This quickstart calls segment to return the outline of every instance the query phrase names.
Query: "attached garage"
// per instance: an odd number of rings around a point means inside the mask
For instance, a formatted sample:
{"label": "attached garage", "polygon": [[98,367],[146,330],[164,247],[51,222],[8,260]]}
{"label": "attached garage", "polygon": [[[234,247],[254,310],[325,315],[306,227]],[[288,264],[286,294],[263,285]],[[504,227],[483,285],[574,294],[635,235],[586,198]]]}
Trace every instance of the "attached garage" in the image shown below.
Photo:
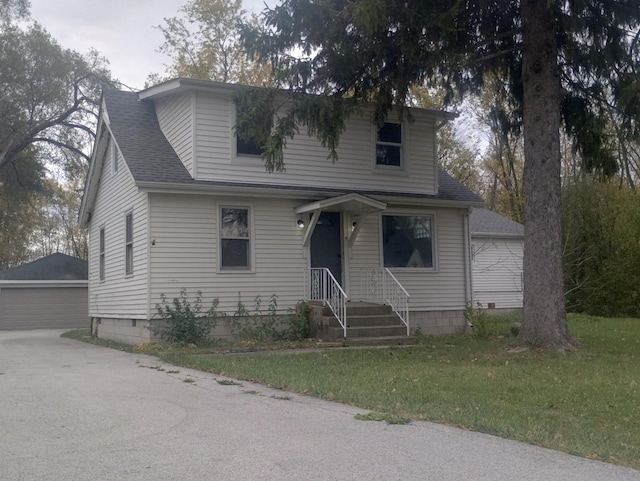
{"label": "attached garage", "polygon": [[0,271],[0,330],[35,329],[59,329],[89,327],[88,316],[87,269],[86,261],[58,253],[12,269]]}

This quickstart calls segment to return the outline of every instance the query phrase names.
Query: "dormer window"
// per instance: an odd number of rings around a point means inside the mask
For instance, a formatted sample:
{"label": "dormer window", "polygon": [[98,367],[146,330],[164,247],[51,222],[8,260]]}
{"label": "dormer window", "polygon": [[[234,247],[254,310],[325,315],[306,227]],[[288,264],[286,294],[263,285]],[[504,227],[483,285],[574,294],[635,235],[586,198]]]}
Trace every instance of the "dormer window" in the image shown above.
{"label": "dormer window", "polygon": [[245,120],[245,116],[251,107],[251,105],[236,105],[236,126],[235,130],[236,136],[236,157],[260,157],[264,151],[264,141],[260,141],[258,136],[262,136],[271,131],[272,123],[269,119],[266,123],[264,134],[260,132],[262,125],[258,122],[265,122],[259,118],[252,117],[251,121]]}
{"label": "dormer window", "polygon": [[387,167],[400,169],[404,167],[403,152],[403,133],[402,124],[396,123],[388,123],[386,122],[378,129],[376,139],[376,167],[386,168]]}
{"label": "dormer window", "polygon": [[257,142],[255,139],[244,139],[237,135],[236,140],[236,152],[238,156],[261,156],[264,150]]}

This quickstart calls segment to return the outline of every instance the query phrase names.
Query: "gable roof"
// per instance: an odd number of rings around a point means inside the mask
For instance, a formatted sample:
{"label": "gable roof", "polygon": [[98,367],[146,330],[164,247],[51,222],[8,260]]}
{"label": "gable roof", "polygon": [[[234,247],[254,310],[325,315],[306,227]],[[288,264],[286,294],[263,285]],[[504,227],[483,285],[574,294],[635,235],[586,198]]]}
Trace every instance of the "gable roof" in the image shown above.
{"label": "gable roof", "polygon": [[519,223],[498,214],[487,209],[482,209],[474,208],[470,217],[470,226],[472,235],[482,235],[500,237],[524,237],[524,226]]}
{"label": "gable roof", "polygon": [[[158,120],[153,101],[142,97],[152,97],[138,93],[115,90],[105,90],[103,94],[103,111],[100,116],[107,120],[100,123],[102,129],[109,130],[112,134],[136,185],[141,188],[220,190],[229,189],[259,189],[274,192],[309,192],[330,196],[347,194],[353,192],[363,195],[372,195],[420,199],[480,206],[484,203],[481,198],[440,169],[438,175],[439,190],[437,195],[403,193],[375,190],[304,187],[289,185],[260,184],[243,182],[215,181],[194,180],[162,132]],[[80,224],[85,226],[89,219],[101,170],[100,165],[91,165],[80,211]],[[94,148],[93,162],[98,163],[104,161],[99,154],[99,147],[106,148],[104,132],[98,132],[98,139],[103,141]],[[220,88],[215,82],[210,84]],[[183,83],[188,81],[182,79],[178,79]]]}
{"label": "gable roof", "polygon": [[88,265],[87,261],[60,253],[53,254],[25,264],[12,268],[0,271],[0,280],[18,280],[22,281],[29,280],[88,280]]}

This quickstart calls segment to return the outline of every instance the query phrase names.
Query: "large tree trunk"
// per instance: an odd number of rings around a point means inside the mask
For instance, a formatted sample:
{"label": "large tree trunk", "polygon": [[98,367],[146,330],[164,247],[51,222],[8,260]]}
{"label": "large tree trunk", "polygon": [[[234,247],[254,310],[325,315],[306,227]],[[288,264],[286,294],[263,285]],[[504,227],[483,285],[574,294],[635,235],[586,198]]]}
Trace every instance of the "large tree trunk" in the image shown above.
{"label": "large tree trunk", "polygon": [[524,171],[525,215],[524,291],[523,320],[518,339],[519,344],[546,348],[555,347],[563,348],[576,345],[568,331],[564,298],[561,256],[561,192],[560,175],[561,167],[560,144],[560,113],[561,87],[555,40],[556,26],[554,3],[547,0],[522,0],[523,43],[524,135],[525,166]]}

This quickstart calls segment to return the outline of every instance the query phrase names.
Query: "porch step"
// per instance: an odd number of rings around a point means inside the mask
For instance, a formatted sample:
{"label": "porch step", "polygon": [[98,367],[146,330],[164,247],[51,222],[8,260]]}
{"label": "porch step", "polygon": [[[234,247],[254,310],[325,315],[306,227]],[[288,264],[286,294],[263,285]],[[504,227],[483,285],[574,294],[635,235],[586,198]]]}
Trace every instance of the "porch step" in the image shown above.
{"label": "porch step", "polygon": [[[347,311],[347,319],[356,316],[390,315],[396,316],[395,315],[390,305],[382,304],[378,304],[363,302],[348,302],[346,307]],[[323,306],[323,315],[328,317],[334,315],[328,306]]]}
{"label": "porch step", "polygon": [[393,336],[371,337],[365,337],[349,338],[343,339],[342,345],[346,346],[385,346],[402,345],[400,346],[415,345],[417,342],[417,338],[413,336]]}
{"label": "porch step", "polygon": [[[402,326],[406,331],[406,326],[400,321],[396,314],[392,312],[393,313],[387,314],[359,315],[358,316],[347,314],[347,328],[367,327],[390,326]],[[340,327],[338,320],[331,314],[327,316],[330,327]]]}
{"label": "porch step", "polygon": [[327,341],[336,341],[348,345],[398,345],[415,343],[415,339],[407,335],[407,328],[389,305],[357,301],[347,303],[346,309],[347,331],[345,339],[343,329],[339,324],[329,307],[317,302],[310,302],[314,310],[312,326],[312,334]]}
{"label": "porch step", "polygon": [[[357,327],[347,327],[347,338],[357,338],[396,337],[407,337],[406,325],[405,327],[404,324],[396,325],[361,326]],[[327,333],[328,337],[332,339],[338,339],[343,338],[344,334],[342,327],[336,327],[332,326],[328,328]]]}

